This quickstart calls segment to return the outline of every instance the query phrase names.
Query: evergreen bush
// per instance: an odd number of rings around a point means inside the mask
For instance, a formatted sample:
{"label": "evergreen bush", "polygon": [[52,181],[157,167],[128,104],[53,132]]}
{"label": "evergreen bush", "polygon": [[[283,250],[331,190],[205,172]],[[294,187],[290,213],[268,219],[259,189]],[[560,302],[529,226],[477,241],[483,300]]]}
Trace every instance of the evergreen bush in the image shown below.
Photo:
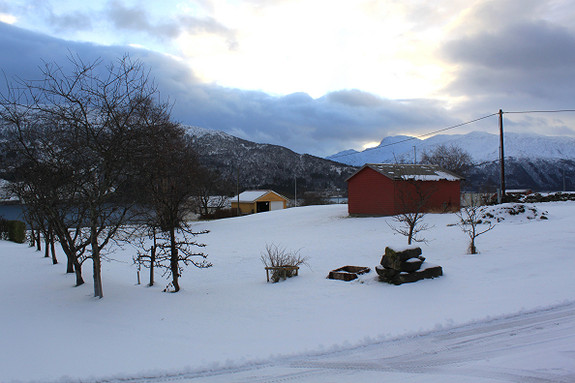
{"label": "evergreen bush", "polygon": [[12,241],[18,243],[24,243],[26,240],[26,226],[24,222],[16,220],[8,220],[0,219],[0,239]]}
{"label": "evergreen bush", "polygon": [[8,221],[2,218],[0,218],[0,240],[8,240]]}

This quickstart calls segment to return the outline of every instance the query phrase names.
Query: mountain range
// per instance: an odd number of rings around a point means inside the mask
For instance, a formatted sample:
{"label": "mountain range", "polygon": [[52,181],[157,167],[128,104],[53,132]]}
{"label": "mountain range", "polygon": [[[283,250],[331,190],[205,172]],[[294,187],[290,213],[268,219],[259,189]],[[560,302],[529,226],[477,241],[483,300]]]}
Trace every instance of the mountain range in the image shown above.
{"label": "mountain range", "polygon": [[[412,162],[421,158],[421,154],[441,144],[456,145],[471,154],[474,165],[465,177],[464,190],[496,191],[500,183],[499,148],[499,136],[487,133],[475,132],[463,135],[439,135],[423,140],[407,136],[385,137],[378,147],[361,151],[349,150],[324,158],[306,154],[300,154],[282,146],[252,142],[220,131],[188,126],[183,126],[190,138],[202,164],[219,172],[228,183],[229,193],[253,189],[272,189],[290,198],[302,198],[306,192],[324,192],[330,195],[345,195],[347,191],[346,179],[365,163],[381,163]],[[506,133],[505,138],[505,176],[507,189],[528,189],[539,191],[575,190],[575,139],[568,137],[552,137],[528,134]]]}
{"label": "mountain range", "polygon": [[[439,145],[454,145],[460,147],[470,154],[475,164],[479,164],[499,160],[499,135],[476,131],[467,134],[441,135],[436,135],[423,140],[409,136],[392,136],[384,138],[379,145],[360,152],[352,149],[340,152],[326,158],[336,161],[356,166],[361,166],[366,163],[414,162],[422,153],[431,151]],[[505,157],[516,159],[558,160],[575,159],[575,138],[569,137],[547,136],[533,134],[513,133],[504,133],[504,147]]]}
{"label": "mountain range", "polygon": [[[349,150],[324,158],[294,152],[282,146],[251,142],[219,131],[187,126],[187,133],[191,137],[202,164],[219,170],[225,176],[237,182],[240,190],[270,188],[289,196],[306,191],[329,191],[333,193],[346,193],[346,179],[365,163],[381,163],[412,162],[425,151],[430,151],[439,144],[457,145],[471,155],[475,166],[466,175],[465,190],[495,191],[500,183],[499,148],[499,136],[482,132],[454,135],[437,135],[424,140],[408,136],[395,136],[383,138],[379,146],[362,151]],[[554,137],[530,134],[506,133],[504,137],[506,189],[529,189],[537,191],[575,190],[575,139],[570,137]]]}

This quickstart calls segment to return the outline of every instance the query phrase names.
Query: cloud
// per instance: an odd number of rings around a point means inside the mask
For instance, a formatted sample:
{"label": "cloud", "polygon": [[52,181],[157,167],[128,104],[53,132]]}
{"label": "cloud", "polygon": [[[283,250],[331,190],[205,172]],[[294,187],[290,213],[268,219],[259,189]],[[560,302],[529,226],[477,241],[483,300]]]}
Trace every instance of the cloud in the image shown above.
{"label": "cloud", "polygon": [[185,63],[169,56],[131,47],[105,46],[65,41],[0,23],[0,50],[15,53],[6,57],[0,65],[7,76],[18,76],[25,79],[38,78],[41,60],[65,64],[68,54],[77,54],[88,62],[101,58],[105,63],[129,53],[133,59],[140,59],[149,67],[163,97],[173,102],[173,117],[181,123],[224,131],[252,141],[282,145],[298,152],[326,156],[351,147],[361,147],[365,142],[388,135],[408,132],[421,134],[457,121],[435,101],[429,100],[392,101],[358,90],[346,90],[330,93],[320,98],[313,98],[305,93],[296,93],[284,96],[275,96],[259,91],[249,91],[202,83]]}
{"label": "cloud", "polygon": [[[455,37],[440,48],[439,55],[451,67],[453,80],[442,91],[447,95],[461,100],[452,111],[457,114],[470,116],[485,113],[495,112],[499,109],[506,111],[573,109],[575,96],[575,30],[569,25],[564,25],[554,19],[554,5],[559,6],[561,2],[556,3],[526,0],[526,2],[512,1],[486,2],[471,10],[452,32]],[[550,134],[574,134],[575,114],[555,115],[508,115],[509,126],[518,130]]]}
{"label": "cloud", "polygon": [[575,34],[565,28],[554,26],[544,22],[523,23],[509,25],[494,33],[483,33],[453,41],[445,47],[446,57],[453,63],[458,64],[464,73],[457,76],[459,84],[455,83],[455,89],[462,84],[461,90],[466,90],[472,85],[473,90],[485,93],[502,92],[525,93],[532,97],[547,97],[557,93],[559,89],[566,91],[573,88],[575,80]]}
{"label": "cloud", "polygon": [[186,14],[182,14],[158,21],[154,20],[154,17],[151,11],[139,5],[128,6],[119,0],[109,0],[103,12],[103,19],[108,19],[115,30],[122,31],[129,31],[142,33],[153,39],[168,42],[184,33],[192,35],[199,34],[210,34],[218,36],[225,39],[230,47],[234,47],[237,43],[234,33],[211,17],[197,17]]}
{"label": "cloud", "polygon": [[557,102],[575,94],[575,31],[559,24],[554,24],[536,16],[546,7],[550,7],[550,3],[530,0],[526,2],[509,1],[499,2],[487,2],[470,13],[452,33],[458,37],[450,41],[443,46],[440,53],[447,62],[457,68],[454,73],[455,79],[446,89],[456,95],[469,94],[497,97],[519,96],[536,99],[547,99]]}
{"label": "cloud", "polygon": [[154,20],[152,11],[137,5],[129,6],[118,0],[111,0],[107,4],[103,12],[103,16],[108,19],[114,28],[118,30],[123,30],[141,32],[146,34],[153,38],[162,39],[171,39],[176,37],[185,32],[192,34],[201,33],[207,33],[221,35],[227,38],[233,38],[233,33],[227,28],[211,17],[196,17],[185,14],[178,15],[159,22]]}
{"label": "cloud", "polygon": [[[365,143],[380,140],[388,135],[405,134],[424,134],[492,113],[501,108],[506,110],[571,108],[575,93],[575,40],[572,29],[538,16],[540,6],[527,0],[535,9],[522,9],[514,1],[480,2],[480,6],[469,9],[452,30],[451,40],[436,49],[437,57],[451,69],[452,82],[445,87],[436,99],[392,100],[358,89],[337,90],[315,98],[302,91],[278,97],[261,91],[250,91],[201,82],[187,62],[176,57],[126,46],[108,46],[66,41],[0,23],[0,50],[12,53],[3,57],[0,66],[8,76],[16,75],[28,79],[38,77],[37,66],[42,64],[40,59],[62,63],[70,52],[90,61],[100,58],[107,62],[128,53],[135,59],[141,59],[151,70],[162,96],[174,102],[173,118],[185,124],[224,131],[252,141],[282,145],[298,152],[326,156],[345,149],[362,147]],[[127,6],[118,1],[110,1],[106,9],[115,28],[123,28],[163,40],[182,33],[212,33],[221,38],[233,39],[233,32],[208,17],[179,16],[164,22],[159,16]],[[574,121],[568,116],[506,115],[506,128],[552,134],[573,134]],[[494,118],[459,129],[456,133],[484,129],[495,133],[498,119]],[[492,16],[499,4],[504,12],[518,12],[512,21],[503,22],[503,15]],[[427,27],[442,14],[437,12],[422,21]],[[61,19],[61,27],[75,28],[71,20]],[[445,100],[458,100],[449,105]],[[278,77],[284,73],[273,72]]]}
{"label": "cloud", "polygon": [[30,17],[35,27],[45,23],[52,29],[57,32],[76,31],[83,31],[92,29],[92,23],[91,14],[87,12],[77,10],[61,13],[56,12],[51,2],[47,1],[31,0],[33,1],[13,2],[0,2],[0,12],[5,12],[10,14],[16,19],[20,19],[26,17]]}
{"label": "cloud", "polygon": [[[322,155],[327,155],[351,147],[361,147],[365,142],[373,140],[374,136],[382,138],[388,135],[408,132],[415,133],[424,133],[430,130],[443,127],[455,121],[439,104],[426,100],[415,100],[408,102],[386,100],[355,90],[341,91],[315,99],[304,93],[298,93],[280,97],[274,97],[261,92],[239,90],[213,86],[199,85],[205,97],[189,96],[187,100],[178,99],[178,103],[197,106],[193,114],[188,117],[190,122],[200,126],[225,131],[238,136],[258,142],[271,143],[286,146],[296,151]],[[361,100],[372,99],[367,104]]]}
{"label": "cloud", "polygon": [[77,31],[86,30],[90,30],[93,28],[92,21],[87,13],[79,12],[79,11],[75,11],[67,14],[60,15],[50,12],[48,19],[49,24],[53,27],[56,31],[61,32],[72,30]]}
{"label": "cloud", "polygon": [[147,46],[151,42],[160,43],[164,46],[171,45],[174,39],[184,34],[192,35],[201,34],[213,35],[222,39],[232,48],[238,45],[233,31],[223,25],[210,16],[213,11],[209,2],[201,1],[197,2],[194,11],[185,12],[179,11],[178,2],[167,0],[157,4],[147,4],[137,3],[130,5],[124,0],[109,0],[91,3],[89,7],[84,6],[78,7],[72,3],[68,4],[60,4],[56,1],[42,0],[32,0],[16,3],[11,3],[0,1],[0,11],[26,21],[26,25],[38,31],[48,31],[65,39],[78,40],[86,40],[97,35],[110,41],[121,41],[126,37],[130,39],[129,43],[140,43]]}

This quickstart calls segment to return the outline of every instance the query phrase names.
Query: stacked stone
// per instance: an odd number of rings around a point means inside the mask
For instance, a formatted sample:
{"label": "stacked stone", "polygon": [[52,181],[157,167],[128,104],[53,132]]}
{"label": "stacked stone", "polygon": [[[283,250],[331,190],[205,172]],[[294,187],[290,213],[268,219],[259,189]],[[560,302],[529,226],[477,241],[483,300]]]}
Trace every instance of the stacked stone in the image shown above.
{"label": "stacked stone", "polygon": [[414,282],[423,279],[434,278],[442,275],[442,267],[424,262],[426,257],[421,256],[422,253],[421,248],[417,247],[401,251],[396,251],[386,246],[385,252],[379,265],[375,267],[381,281],[397,285],[404,283]]}

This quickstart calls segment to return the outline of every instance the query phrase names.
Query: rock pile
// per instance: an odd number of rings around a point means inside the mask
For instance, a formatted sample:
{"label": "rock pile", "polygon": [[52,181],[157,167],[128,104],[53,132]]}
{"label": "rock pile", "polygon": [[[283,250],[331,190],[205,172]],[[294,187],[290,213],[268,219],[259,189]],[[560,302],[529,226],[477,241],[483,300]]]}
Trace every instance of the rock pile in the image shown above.
{"label": "rock pile", "polygon": [[420,247],[409,248],[405,250],[399,251],[394,250],[387,246],[385,252],[379,265],[375,267],[381,281],[397,285],[404,283],[414,282],[423,279],[434,278],[443,275],[441,266],[425,263],[425,257],[421,256],[422,252]]}

